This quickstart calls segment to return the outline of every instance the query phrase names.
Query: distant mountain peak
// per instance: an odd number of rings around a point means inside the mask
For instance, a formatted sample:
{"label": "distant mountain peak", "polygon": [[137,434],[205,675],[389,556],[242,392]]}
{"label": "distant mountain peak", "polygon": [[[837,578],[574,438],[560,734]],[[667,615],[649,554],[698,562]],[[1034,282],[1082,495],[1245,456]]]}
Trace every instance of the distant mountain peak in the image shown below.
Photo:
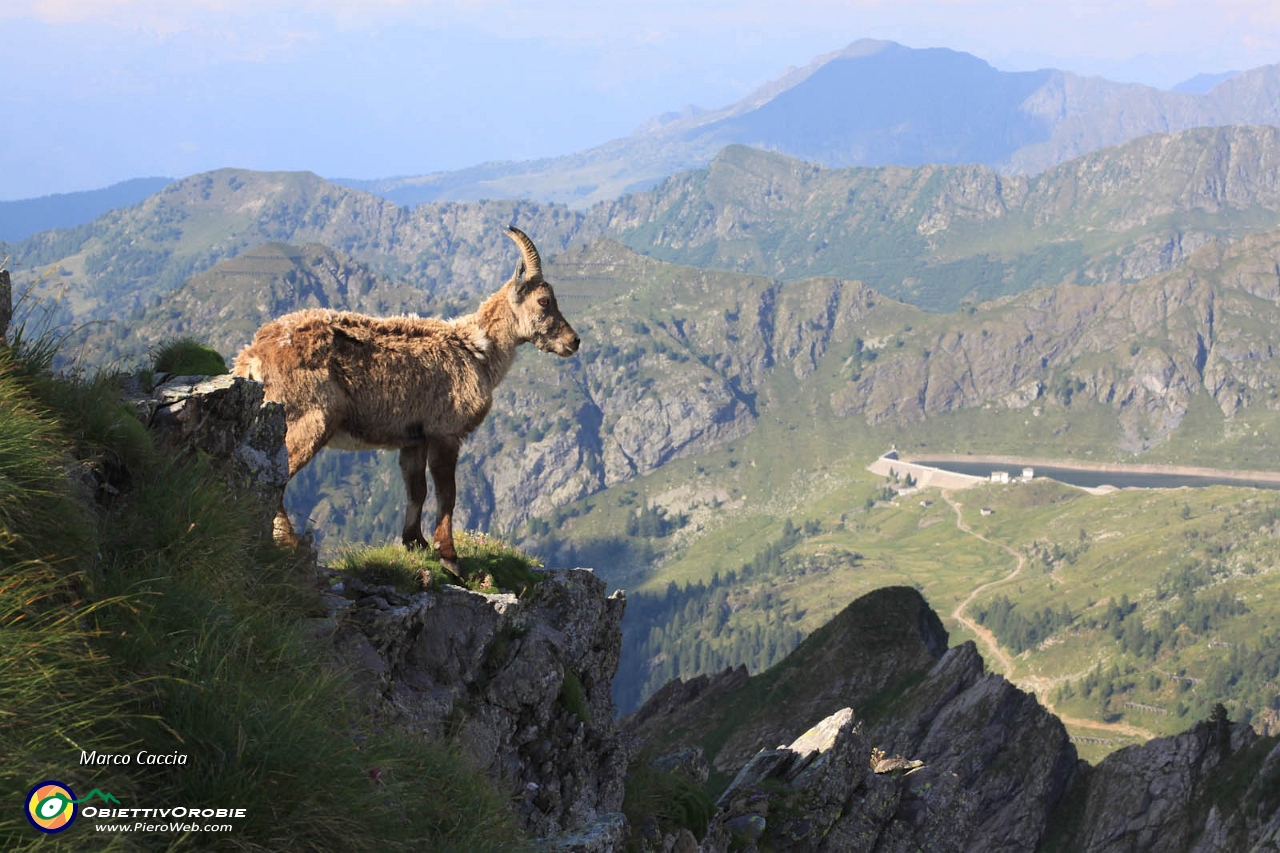
{"label": "distant mountain peak", "polygon": [[1176,93],[1206,94],[1219,84],[1240,74],[1239,69],[1216,73],[1200,73],[1173,86],[1169,91]]}

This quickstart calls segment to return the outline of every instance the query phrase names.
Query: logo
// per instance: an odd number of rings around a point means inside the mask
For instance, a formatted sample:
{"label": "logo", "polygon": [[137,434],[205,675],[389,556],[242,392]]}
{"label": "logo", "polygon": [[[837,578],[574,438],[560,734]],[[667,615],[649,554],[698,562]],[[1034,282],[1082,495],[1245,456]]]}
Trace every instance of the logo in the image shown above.
{"label": "logo", "polygon": [[45,833],[57,833],[69,827],[76,817],[76,797],[68,786],[54,780],[48,780],[33,787],[28,794],[26,807],[28,819],[35,828]]}
{"label": "logo", "polygon": [[29,791],[26,808],[28,819],[36,829],[50,834],[59,832],[69,827],[77,815],[76,805],[92,800],[96,797],[110,803],[120,803],[113,795],[95,788],[84,798],[76,799],[74,793],[70,787],[55,780],[48,780],[36,785]]}

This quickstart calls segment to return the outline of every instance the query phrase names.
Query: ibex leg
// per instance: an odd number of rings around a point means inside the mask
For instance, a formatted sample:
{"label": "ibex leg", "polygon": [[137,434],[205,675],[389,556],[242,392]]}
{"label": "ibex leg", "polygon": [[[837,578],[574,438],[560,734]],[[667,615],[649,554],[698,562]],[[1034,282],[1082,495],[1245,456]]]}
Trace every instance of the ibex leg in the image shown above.
{"label": "ibex leg", "polygon": [[[289,476],[290,482],[296,473],[308,464],[332,436],[333,428],[326,424],[322,412],[312,411],[287,422],[285,441],[289,464]],[[273,539],[279,544],[295,548],[300,542],[285,509],[282,496],[273,524]]]}
{"label": "ibex leg", "polygon": [[406,510],[402,538],[405,548],[426,548],[428,544],[421,530],[421,517],[427,494],[426,468],[427,450],[425,444],[401,449],[399,453],[399,465],[406,492]]}
{"label": "ibex leg", "polygon": [[427,459],[437,496],[437,520],[433,538],[441,559],[446,568],[456,575],[458,571],[457,555],[453,537],[453,515],[456,498],[456,468],[460,447],[457,441],[437,438],[429,443],[427,449]]}

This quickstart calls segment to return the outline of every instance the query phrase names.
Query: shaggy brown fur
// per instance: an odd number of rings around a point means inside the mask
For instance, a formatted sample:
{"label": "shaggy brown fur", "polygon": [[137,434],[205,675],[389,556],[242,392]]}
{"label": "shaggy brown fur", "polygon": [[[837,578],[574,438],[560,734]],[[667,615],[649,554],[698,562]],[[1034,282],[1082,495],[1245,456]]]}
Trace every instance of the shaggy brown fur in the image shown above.
{"label": "shaggy brown fur", "polygon": [[[531,239],[513,226],[506,231],[523,253],[512,278],[470,315],[448,321],[431,318],[378,318],[352,313],[310,309],[286,315],[263,326],[234,362],[234,373],[264,382],[266,399],[281,402],[285,407],[290,478],[325,445],[343,450],[397,449],[408,500],[402,539],[406,547],[426,547],[420,521],[427,492],[425,469],[430,469],[436,490],[438,513],[433,539],[447,568],[458,570],[451,525],[456,496],[455,471],[461,443],[483,420],[490,408],[494,389],[504,378],[521,343],[533,342],[539,349],[566,357],[576,353],[581,341],[559,310],[551,287],[542,277],[540,259]],[[299,541],[281,503],[275,521],[276,539],[293,545]]]}

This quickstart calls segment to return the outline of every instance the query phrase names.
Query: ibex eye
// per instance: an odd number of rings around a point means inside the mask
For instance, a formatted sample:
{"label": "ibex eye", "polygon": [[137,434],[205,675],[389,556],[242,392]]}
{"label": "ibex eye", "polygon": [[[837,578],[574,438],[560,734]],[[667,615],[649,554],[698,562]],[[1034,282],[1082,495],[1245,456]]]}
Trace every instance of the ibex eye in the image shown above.
{"label": "ibex eye", "polygon": [[543,308],[547,308],[550,303],[550,299],[546,296],[538,298],[538,304]]}

